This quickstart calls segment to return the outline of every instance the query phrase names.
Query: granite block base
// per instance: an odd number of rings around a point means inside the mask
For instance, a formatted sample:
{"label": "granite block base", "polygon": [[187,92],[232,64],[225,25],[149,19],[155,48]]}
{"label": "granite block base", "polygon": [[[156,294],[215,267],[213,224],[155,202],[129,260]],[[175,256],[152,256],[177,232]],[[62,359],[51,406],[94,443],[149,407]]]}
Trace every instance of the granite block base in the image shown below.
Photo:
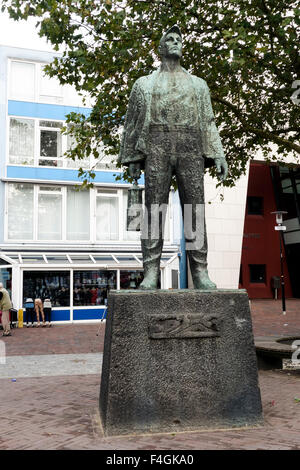
{"label": "granite block base", "polygon": [[254,344],[248,297],[245,290],[232,290],[199,291],[195,290],[113,291],[109,294],[100,394],[100,414],[105,435],[139,434],[253,426],[262,424],[262,410],[260,392],[258,384],[257,363]]}

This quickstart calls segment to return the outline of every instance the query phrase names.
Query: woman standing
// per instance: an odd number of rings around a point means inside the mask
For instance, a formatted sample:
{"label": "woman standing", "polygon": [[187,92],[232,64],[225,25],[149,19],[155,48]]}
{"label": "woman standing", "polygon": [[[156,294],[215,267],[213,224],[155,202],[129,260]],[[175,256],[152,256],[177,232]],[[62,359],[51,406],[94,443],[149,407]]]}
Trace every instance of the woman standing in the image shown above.
{"label": "woman standing", "polygon": [[0,283],[0,309],[2,312],[2,320],[3,332],[3,336],[11,336],[9,312],[12,307],[12,305],[8,291],[4,288],[2,283]]}

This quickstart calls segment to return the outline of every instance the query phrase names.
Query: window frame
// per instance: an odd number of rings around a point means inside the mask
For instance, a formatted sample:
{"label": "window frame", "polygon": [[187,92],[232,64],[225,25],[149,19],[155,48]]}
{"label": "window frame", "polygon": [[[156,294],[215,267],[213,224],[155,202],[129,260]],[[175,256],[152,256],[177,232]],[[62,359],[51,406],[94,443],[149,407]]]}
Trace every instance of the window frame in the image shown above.
{"label": "window frame", "polygon": [[[19,243],[39,243],[63,243],[81,245],[92,243],[102,245],[117,245],[121,243],[126,243],[126,245],[136,245],[141,241],[137,240],[127,240],[125,236],[126,212],[124,205],[124,192],[128,189],[109,186],[96,186],[89,189],[89,208],[90,212],[89,223],[89,239],[83,240],[69,240],[67,237],[67,194],[68,188],[78,186],[74,184],[70,185],[63,185],[53,182],[43,183],[39,183],[19,181],[9,181],[5,183],[5,206],[4,229],[4,243],[10,243],[14,242]],[[33,239],[16,239],[8,238],[8,205],[9,185],[17,185],[20,184],[33,186]],[[62,199],[62,236],[60,240],[42,240],[38,238],[39,193],[47,193],[46,187],[56,188],[61,195]],[[101,239],[97,239],[97,225],[96,221],[97,213],[97,203],[96,199],[98,194],[107,197],[112,196],[118,198],[118,217],[119,221],[118,234],[118,238],[114,240]],[[165,246],[169,246],[174,243],[172,225],[172,204],[170,197],[169,204],[169,238],[164,241]],[[115,195],[107,191],[116,191]],[[50,192],[55,194],[55,190]]]}
{"label": "window frame", "polygon": [[[37,204],[34,208],[34,217],[36,225],[36,241],[42,242],[46,241],[50,241],[57,242],[66,241],[65,238],[64,228],[66,224],[64,221],[65,210],[66,194],[65,188],[57,185],[38,185],[36,190],[37,194]],[[39,233],[39,211],[40,207],[39,198],[40,195],[50,195],[48,194],[55,195],[61,195],[61,239],[41,239],[38,237]],[[54,188],[47,191],[49,187]]]}
{"label": "window frame", "polygon": [[[36,144],[37,139],[36,138],[36,126],[35,119],[30,117],[24,116],[7,115],[8,119],[7,118],[7,122],[6,143],[7,141],[6,150],[6,163],[7,165],[18,166],[26,166],[30,167],[35,166]],[[10,128],[11,128],[10,124],[12,119],[19,120],[17,119],[22,120],[33,121],[33,133],[34,131],[33,140],[33,164],[14,163],[10,162]],[[14,157],[19,157],[16,155],[11,155]]]}
{"label": "window frame", "polygon": [[[95,228],[94,226],[95,231],[93,235],[96,242],[101,243],[101,242],[106,243],[114,243],[123,240],[121,229],[121,221],[123,218],[123,214],[121,210],[121,202],[123,190],[116,188],[110,188],[96,187],[95,190]],[[117,209],[118,217],[118,237],[115,239],[98,239],[97,236],[97,197],[108,198],[113,198],[118,199],[118,211]]]}
{"label": "window frame", "polygon": [[[34,186],[36,186],[32,183],[25,183],[22,181],[17,181],[13,183],[5,183],[4,206],[4,242],[9,243],[11,243],[15,241],[23,243],[30,243],[30,242],[35,240],[35,223],[36,217],[34,211],[35,207],[35,193]],[[10,238],[8,236],[8,215],[9,217],[8,211],[9,189],[9,184],[19,185],[21,184],[25,185],[25,184],[33,186],[33,226],[32,230],[33,234],[33,240],[31,239],[20,239],[14,238],[16,239]]]}
{"label": "window frame", "polygon": [[[64,104],[65,99],[64,86],[60,85],[60,95],[41,95],[41,90],[42,70],[49,62],[38,61],[33,61],[33,60],[10,57],[8,60],[8,88],[7,92],[8,100],[21,101],[29,101],[26,99],[15,98],[12,94],[10,85],[11,81],[10,79],[12,75],[12,62],[30,64],[34,66],[34,79],[35,83],[34,90],[34,97],[33,102],[41,103],[46,104]],[[53,96],[53,100],[47,100],[41,99],[41,96]]]}
{"label": "window frame", "polygon": [[[257,285],[257,284],[262,285],[260,284],[266,285],[267,283],[267,266],[266,264],[250,263],[248,264],[249,274],[249,283]],[[253,281],[251,278],[251,270],[252,266],[257,266],[264,267],[264,280],[262,281]]]}
{"label": "window frame", "polygon": [[[246,204],[247,216],[253,216],[264,217],[264,212],[265,201],[263,196],[247,196]],[[251,203],[252,201],[252,204],[254,200],[255,200],[259,201],[260,205],[261,212],[254,212],[249,210]]]}
{"label": "window frame", "polygon": [[[64,155],[67,150],[69,150],[68,145],[68,137],[65,133],[61,135],[62,156],[57,158],[53,157],[40,157],[40,130],[48,130],[57,131],[61,129],[61,127],[52,127],[40,126],[40,121],[47,121],[55,123],[56,122],[60,124],[64,127],[66,125],[66,121],[59,119],[48,118],[48,119],[24,116],[20,115],[7,115],[7,121],[6,140],[7,144],[6,149],[6,165],[13,166],[19,166],[43,168],[74,170],[78,170],[79,166],[72,159],[68,158]],[[33,164],[14,163],[10,161],[10,153],[9,149],[10,137],[10,123],[12,119],[21,119],[33,121],[34,133],[34,140],[33,145],[34,151],[33,160]],[[62,166],[42,165],[38,164],[40,159],[62,161]],[[89,160],[89,167],[82,166],[84,170],[88,170],[93,169],[99,160],[90,155]],[[109,168],[98,169],[95,171],[119,171],[115,165],[111,164]]]}
{"label": "window frame", "polygon": [[[58,133],[64,125],[64,121],[49,119],[47,121],[49,122],[60,123],[62,127],[51,127],[41,126],[41,122],[46,120],[42,119],[38,119],[37,128],[37,145],[36,160],[35,162],[37,167],[60,168],[64,168],[64,160],[66,160],[64,154],[67,149],[67,140],[65,135],[60,132],[61,144],[61,155],[56,157],[45,157],[41,155],[41,131],[50,131]],[[40,162],[42,160],[47,161],[57,161],[57,163],[62,162],[62,166],[56,165],[41,165]]]}

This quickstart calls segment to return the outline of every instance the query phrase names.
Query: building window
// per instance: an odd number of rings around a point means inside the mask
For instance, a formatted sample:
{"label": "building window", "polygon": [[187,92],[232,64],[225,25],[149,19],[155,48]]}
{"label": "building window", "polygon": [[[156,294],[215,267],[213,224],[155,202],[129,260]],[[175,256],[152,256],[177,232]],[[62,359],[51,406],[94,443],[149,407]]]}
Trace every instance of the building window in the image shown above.
{"label": "building window", "polygon": [[50,297],[53,307],[70,307],[70,271],[24,271],[23,276],[23,302],[27,297],[36,298],[40,298],[43,300]]}
{"label": "building window", "polygon": [[[124,230],[124,240],[131,241],[139,241],[141,232],[137,231],[127,231],[127,219],[128,199],[128,191],[124,189],[123,194],[123,210]],[[144,191],[143,194],[144,196]]]}
{"label": "building window", "polygon": [[10,118],[9,139],[9,162],[19,164],[26,165],[30,165],[34,164],[34,119]]}
{"label": "building window", "polygon": [[52,121],[39,121],[39,135],[40,147],[39,166],[51,166],[60,167],[63,165],[62,156],[62,138],[61,129],[63,125],[62,122]]}
{"label": "building window", "polygon": [[70,187],[67,187],[67,226],[66,230],[67,236],[67,240],[90,240],[90,192],[87,190],[82,190]]}
{"label": "building window", "polygon": [[118,194],[117,190],[109,190],[105,191],[101,190],[97,190],[96,203],[96,240],[115,240],[119,239],[119,201]]}
{"label": "building window", "polygon": [[120,288],[123,289],[137,289],[142,281],[143,281],[143,272],[138,270],[133,270],[135,271],[120,271]]}
{"label": "building window", "polygon": [[24,240],[32,240],[33,238],[34,201],[34,189],[33,185],[25,184],[8,184],[8,215],[7,219],[8,231],[8,239],[13,240],[19,239]]}
{"label": "building window", "polygon": [[173,270],[171,270],[172,282],[172,289],[178,289],[179,285],[178,287],[178,270],[171,269]]}
{"label": "building window", "polygon": [[107,297],[110,290],[117,288],[116,277],[116,271],[103,271],[96,270],[94,271],[74,271],[73,306],[80,306],[107,305]]}
{"label": "building window", "polygon": [[263,215],[263,197],[249,196],[247,198],[247,203],[248,215]]}
{"label": "building window", "polygon": [[55,77],[50,77],[44,74],[44,66],[40,63],[40,69],[39,74],[40,78],[39,83],[39,100],[43,102],[52,102],[61,103],[63,100],[63,89],[59,82]]}
{"label": "building window", "polygon": [[[75,169],[81,168],[86,169],[90,169],[91,166],[90,161],[90,156],[81,159],[77,158],[74,160],[70,158],[65,158],[65,163],[67,168],[77,168]],[[76,138],[71,134],[67,134],[67,150],[72,150],[77,144]]]}
{"label": "building window", "polygon": [[60,187],[45,186],[39,188],[38,201],[38,240],[62,240],[62,193]]}
{"label": "building window", "polygon": [[140,232],[134,232],[132,238],[127,237],[128,232],[124,229],[126,222],[126,206],[124,200],[123,189],[97,189],[85,190],[71,186],[62,186],[46,184],[31,184],[7,183],[6,220],[6,240],[56,241],[90,241],[94,244],[98,241],[107,241],[129,240],[138,241],[140,237]]}
{"label": "building window", "polygon": [[250,277],[250,283],[266,283],[266,265],[252,264],[253,265],[249,265]]}
{"label": "building window", "polygon": [[34,62],[28,62],[19,60],[12,60],[10,63],[10,74],[9,81],[10,85],[9,94],[9,98],[14,100],[31,101],[38,101],[48,103],[63,103],[63,88],[55,77],[50,77],[45,74],[44,70],[45,64]]}
{"label": "building window", "polygon": [[65,124],[65,121],[43,120],[35,118],[20,118],[12,115],[9,119],[9,155],[8,162],[12,164],[59,167],[79,169],[78,168],[88,169],[92,168],[96,170],[105,169],[116,169],[115,163],[113,162],[115,157],[105,155],[103,151],[98,159],[91,155],[81,159],[75,158],[75,159],[64,157],[65,152],[71,149],[76,145],[76,141],[74,137],[68,134],[63,134],[62,129]]}
{"label": "building window", "polygon": [[36,82],[35,77],[36,74],[35,69],[35,64],[27,62],[19,61],[11,61],[10,80],[9,79],[10,87],[10,97],[11,99],[27,101],[34,101],[35,99]]}

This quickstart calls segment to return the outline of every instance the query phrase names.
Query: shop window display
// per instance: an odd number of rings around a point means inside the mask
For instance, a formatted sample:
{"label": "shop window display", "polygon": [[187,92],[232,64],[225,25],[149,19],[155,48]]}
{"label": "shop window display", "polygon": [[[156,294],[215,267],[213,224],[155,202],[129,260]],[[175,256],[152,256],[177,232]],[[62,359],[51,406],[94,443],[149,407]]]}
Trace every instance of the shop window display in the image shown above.
{"label": "shop window display", "polygon": [[46,298],[50,298],[52,303],[52,307],[70,307],[70,271],[24,271],[23,280],[23,294],[24,302],[26,298],[40,298],[43,300]]}
{"label": "shop window display", "polygon": [[102,271],[96,270],[94,271],[74,271],[74,280],[73,303],[74,306],[84,306],[107,305],[107,297],[110,289],[117,289],[116,275],[116,271]]}
{"label": "shop window display", "polygon": [[144,272],[135,270],[136,271],[120,271],[120,288],[123,289],[137,289],[142,281],[143,279],[143,273]]}

